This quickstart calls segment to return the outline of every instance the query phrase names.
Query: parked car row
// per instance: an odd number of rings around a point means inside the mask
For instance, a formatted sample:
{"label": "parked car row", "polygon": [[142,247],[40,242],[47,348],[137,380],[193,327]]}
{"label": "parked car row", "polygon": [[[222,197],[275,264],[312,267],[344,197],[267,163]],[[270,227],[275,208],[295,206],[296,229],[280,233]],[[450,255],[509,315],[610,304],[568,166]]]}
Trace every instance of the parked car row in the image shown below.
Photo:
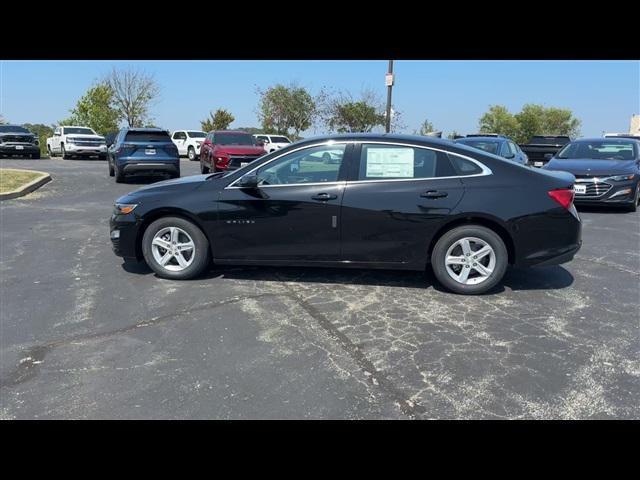
{"label": "parked car row", "polygon": [[24,156],[37,159],[40,158],[40,147],[38,137],[27,129],[21,126],[15,125],[0,125],[0,157],[16,155]]}

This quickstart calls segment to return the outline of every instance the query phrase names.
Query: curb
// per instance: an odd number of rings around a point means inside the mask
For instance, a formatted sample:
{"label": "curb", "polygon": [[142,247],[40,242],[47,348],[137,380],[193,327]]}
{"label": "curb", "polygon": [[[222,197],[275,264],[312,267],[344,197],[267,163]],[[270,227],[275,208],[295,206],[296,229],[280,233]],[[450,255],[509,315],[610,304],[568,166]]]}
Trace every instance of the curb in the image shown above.
{"label": "curb", "polygon": [[5,200],[17,198],[25,195],[32,192],[52,180],[50,174],[44,172],[29,170],[25,170],[27,171],[41,174],[41,176],[32,181],[25,185],[20,189],[4,193],[0,193],[0,201]]}

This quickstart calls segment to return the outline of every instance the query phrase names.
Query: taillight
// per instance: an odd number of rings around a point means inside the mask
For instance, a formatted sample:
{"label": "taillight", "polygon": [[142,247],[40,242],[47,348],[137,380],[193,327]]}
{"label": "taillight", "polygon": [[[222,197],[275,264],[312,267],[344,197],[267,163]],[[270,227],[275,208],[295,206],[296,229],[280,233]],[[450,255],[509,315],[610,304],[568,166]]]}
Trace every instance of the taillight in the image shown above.
{"label": "taillight", "polygon": [[548,192],[549,196],[563,207],[566,209],[570,208],[574,199],[574,189],[556,189]]}
{"label": "taillight", "polygon": [[224,156],[219,156],[215,157],[216,161],[215,160],[216,165],[220,168],[226,168],[230,160],[230,157]]}

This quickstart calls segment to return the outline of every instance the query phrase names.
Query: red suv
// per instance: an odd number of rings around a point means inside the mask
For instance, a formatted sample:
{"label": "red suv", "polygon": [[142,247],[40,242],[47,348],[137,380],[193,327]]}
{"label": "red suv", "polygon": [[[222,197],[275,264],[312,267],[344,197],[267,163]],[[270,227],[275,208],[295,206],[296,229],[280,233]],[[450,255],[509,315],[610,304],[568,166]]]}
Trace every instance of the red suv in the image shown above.
{"label": "red suv", "polygon": [[243,166],[266,154],[266,150],[261,146],[256,143],[256,139],[249,133],[238,131],[213,131],[208,133],[201,147],[200,158],[200,167],[203,174],[220,171],[234,170]]}

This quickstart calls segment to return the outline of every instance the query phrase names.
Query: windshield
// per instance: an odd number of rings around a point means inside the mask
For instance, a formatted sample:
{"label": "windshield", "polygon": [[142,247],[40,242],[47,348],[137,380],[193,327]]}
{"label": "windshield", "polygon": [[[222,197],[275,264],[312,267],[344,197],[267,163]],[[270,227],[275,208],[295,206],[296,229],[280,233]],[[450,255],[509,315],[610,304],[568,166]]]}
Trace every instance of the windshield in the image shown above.
{"label": "windshield", "polygon": [[489,153],[497,154],[498,150],[499,143],[494,141],[474,140],[459,140],[456,142],[472,147],[483,150]]}
{"label": "windshield", "polygon": [[613,160],[633,160],[637,154],[636,150],[637,146],[631,141],[605,140],[596,140],[592,141],[580,141],[571,143],[562,149],[555,157],[559,159],[590,159]]}
{"label": "windshield", "polygon": [[285,137],[281,136],[271,136],[271,142],[276,143],[291,143],[289,139]]}
{"label": "windshield", "polygon": [[31,133],[26,128],[18,126],[4,125],[0,125],[0,132],[12,132],[27,133]]}
{"label": "windshield", "polygon": [[215,133],[214,136],[214,143],[221,145],[246,145],[251,146],[255,145],[254,138],[251,134],[233,133]]}
{"label": "windshield", "polygon": [[92,129],[88,128],[82,128],[80,127],[76,128],[68,127],[64,127],[64,133],[67,134],[81,134],[92,135],[96,135],[96,134]]}
{"label": "windshield", "polygon": [[202,138],[206,137],[206,133],[201,131],[188,131],[188,136],[192,138]]}

